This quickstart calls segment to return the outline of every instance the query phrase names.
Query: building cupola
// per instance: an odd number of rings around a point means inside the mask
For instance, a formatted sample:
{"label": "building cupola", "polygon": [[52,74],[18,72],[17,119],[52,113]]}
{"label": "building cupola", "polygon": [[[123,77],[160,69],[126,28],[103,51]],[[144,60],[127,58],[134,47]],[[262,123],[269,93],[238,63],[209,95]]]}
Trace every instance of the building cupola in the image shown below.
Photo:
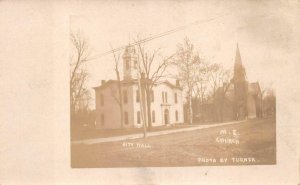
{"label": "building cupola", "polygon": [[126,80],[136,79],[137,77],[137,53],[134,47],[135,46],[129,45],[125,48],[123,55],[123,79]]}

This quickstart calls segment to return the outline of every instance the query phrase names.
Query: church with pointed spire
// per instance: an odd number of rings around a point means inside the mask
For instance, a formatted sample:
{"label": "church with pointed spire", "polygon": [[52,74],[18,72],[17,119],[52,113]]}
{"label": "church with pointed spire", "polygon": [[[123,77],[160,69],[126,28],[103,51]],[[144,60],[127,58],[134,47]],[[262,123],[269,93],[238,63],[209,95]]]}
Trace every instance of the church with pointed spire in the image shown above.
{"label": "church with pointed spire", "polygon": [[248,100],[248,96],[252,96],[248,93],[248,86],[251,85],[247,82],[246,77],[246,73],[245,68],[242,63],[241,57],[238,45],[237,43],[236,56],[235,55],[234,73],[234,77],[233,75],[232,81],[234,88],[234,107],[237,118],[238,119],[247,117],[248,107],[247,109]]}
{"label": "church with pointed spire", "polygon": [[217,117],[219,121],[239,120],[251,118],[257,118],[261,117],[262,113],[261,98],[262,97],[259,82],[248,82],[245,68],[243,64],[239,46],[237,43],[233,72],[233,76],[229,83],[224,83],[222,88],[221,86],[217,91],[216,97],[213,103],[215,108],[217,107],[216,115],[213,117]]}

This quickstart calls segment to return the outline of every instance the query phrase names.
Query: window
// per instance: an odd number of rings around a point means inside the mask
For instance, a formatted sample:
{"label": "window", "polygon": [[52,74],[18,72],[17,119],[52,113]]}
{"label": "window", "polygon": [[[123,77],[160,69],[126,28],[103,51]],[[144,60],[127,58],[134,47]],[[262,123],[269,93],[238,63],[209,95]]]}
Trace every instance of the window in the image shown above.
{"label": "window", "polygon": [[140,124],[141,122],[140,111],[137,111],[137,124]]}
{"label": "window", "polygon": [[174,99],[176,105],[177,103],[177,93],[175,93],[174,95],[175,101]]}
{"label": "window", "polygon": [[155,111],[153,109],[152,114],[152,123],[155,123]]}
{"label": "window", "polygon": [[127,91],[125,89],[123,92],[123,102],[126,104],[128,102],[128,98]]}
{"label": "window", "polygon": [[124,121],[125,125],[128,125],[128,112],[124,112]]}
{"label": "window", "polygon": [[176,109],[175,114],[176,121],[178,121],[178,111]]}
{"label": "window", "polygon": [[140,102],[140,97],[139,90],[136,90],[136,102]]}
{"label": "window", "polygon": [[128,58],[125,63],[126,63],[126,70],[129,70],[130,66]]}
{"label": "window", "polygon": [[168,101],[167,92],[162,92],[162,102],[164,103],[168,103]]}
{"label": "window", "polygon": [[101,125],[104,126],[104,120],[105,122],[104,118],[104,114],[101,114]]}
{"label": "window", "polygon": [[168,99],[167,92],[165,92],[165,99],[166,103],[168,103]]}
{"label": "window", "polygon": [[100,94],[100,105],[103,106],[104,106],[104,98],[103,94]]}
{"label": "window", "polygon": [[151,96],[150,94],[151,98],[151,102],[154,102],[154,92],[155,91],[151,90]]}

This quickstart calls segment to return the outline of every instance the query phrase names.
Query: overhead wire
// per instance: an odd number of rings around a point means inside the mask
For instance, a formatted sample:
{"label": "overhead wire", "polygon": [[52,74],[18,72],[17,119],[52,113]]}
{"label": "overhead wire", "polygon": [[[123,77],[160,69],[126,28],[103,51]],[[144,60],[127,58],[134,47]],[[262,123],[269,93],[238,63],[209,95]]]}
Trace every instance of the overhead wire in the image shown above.
{"label": "overhead wire", "polygon": [[[137,41],[129,44],[133,46],[143,43],[148,42],[155,39],[159,38],[175,33],[179,31],[184,30],[191,26],[212,21],[224,16],[226,16],[229,14],[224,14],[217,17],[212,18],[203,20],[198,20],[187,25],[181,26],[175,28],[162,33],[157,34],[147,38]],[[129,45],[124,45],[119,47],[103,53],[96,55],[95,56],[90,58],[89,60],[94,60],[99,58],[113,53],[117,51],[119,51],[124,49]]]}

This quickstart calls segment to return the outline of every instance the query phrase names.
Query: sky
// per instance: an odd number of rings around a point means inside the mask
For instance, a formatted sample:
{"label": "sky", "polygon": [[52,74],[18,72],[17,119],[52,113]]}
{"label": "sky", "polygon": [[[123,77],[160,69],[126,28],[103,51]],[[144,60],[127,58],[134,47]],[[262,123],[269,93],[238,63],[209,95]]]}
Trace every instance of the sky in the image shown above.
{"label": "sky", "polygon": [[[237,42],[239,45],[242,61],[246,69],[248,81],[253,82],[259,81],[261,85],[268,86],[275,86],[277,77],[281,75],[281,68],[289,63],[289,58],[297,53],[296,46],[291,43],[294,39],[296,17],[292,17],[300,7],[279,1],[267,1],[192,1],[121,1],[99,2],[89,1],[88,3],[82,2],[78,3],[77,9],[70,17],[70,28],[71,32],[76,32],[80,31],[88,41],[93,51],[92,56],[96,56],[111,50],[111,45],[115,48],[126,45],[131,42],[139,35],[145,38],[171,30],[180,26],[189,25],[198,20],[199,24],[192,25],[181,31],[147,42],[146,46],[150,51],[154,49],[161,48],[161,56],[171,56],[176,50],[178,43],[182,43],[185,37],[189,37],[195,48],[206,61],[214,63],[221,63],[228,69],[233,69]],[[89,62],[87,66],[90,76],[88,83],[88,87],[94,87],[100,85],[101,80],[115,79],[113,55],[109,54],[95,59]]]}

